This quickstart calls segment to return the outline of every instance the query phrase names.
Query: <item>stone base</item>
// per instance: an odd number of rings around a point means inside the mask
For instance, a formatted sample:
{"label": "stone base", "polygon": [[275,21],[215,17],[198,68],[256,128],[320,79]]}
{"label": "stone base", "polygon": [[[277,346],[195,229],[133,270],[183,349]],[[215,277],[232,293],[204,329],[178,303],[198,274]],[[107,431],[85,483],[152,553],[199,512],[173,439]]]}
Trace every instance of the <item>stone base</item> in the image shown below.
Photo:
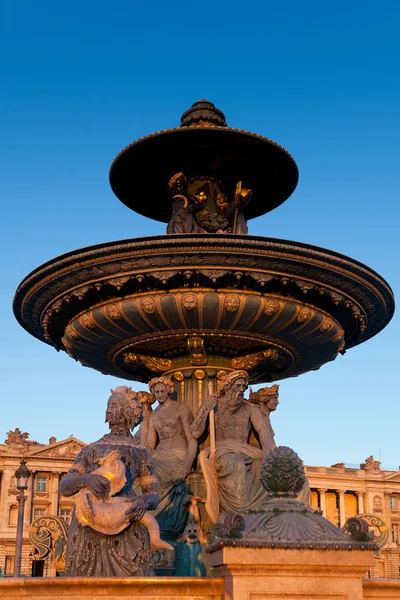
{"label": "stone base", "polygon": [[73,578],[64,577],[60,578],[0,578],[0,599],[5,600],[44,600],[48,599],[55,600],[120,600],[130,598],[137,600],[223,600],[223,580],[218,578],[174,577],[128,578]]}
{"label": "stone base", "polygon": [[374,564],[373,552],[355,550],[351,551],[291,549],[285,549],[225,547],[217,550],[210,554],[210,563],[213,575],[225,578],[225,600],[363,600],[362,578],[370,566]]}

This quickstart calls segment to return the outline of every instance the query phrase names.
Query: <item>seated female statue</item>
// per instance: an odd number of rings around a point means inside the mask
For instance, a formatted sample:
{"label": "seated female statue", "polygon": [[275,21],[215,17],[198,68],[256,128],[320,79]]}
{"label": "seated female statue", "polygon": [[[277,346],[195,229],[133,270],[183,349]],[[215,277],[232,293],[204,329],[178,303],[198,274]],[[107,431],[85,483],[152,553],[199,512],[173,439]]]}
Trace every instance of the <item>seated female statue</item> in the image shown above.
{"label": "seated female statue", "polygon": [[174,384],[168,377],[162,376],[157,378],[153,378],[149,383],[150,392],[158,402],[158,407],[150,414],[148,428],[147,447],[152,450],[159,484],[159,493],[160,499],[158,507],[152,514],[156,517],[162,532],[179,533],[183,529],[187,516],[184,505],[184,499],[188,492],[188,486],[184,481],[190,473],[197,449],[197,442],[192,435],[190,429],[193,419],[190,409],[184,404],[173,400]]}
{"label": "seated female statue", "polygon": [[[134,442],[131,431],[140,421],[142,413],[142,406],[129,388],[121,386],[113,392],[108,401],[106,419],[109,424],[110,432],[97,441],[88,445],[79,453],[65,479],[61,482],[60,493],[64,496],[72,496],[85,489],[99,499],[108,500],[110,496],[123,498],[126,503],[126,513],[128,521],[124,529],[115,535],[103,533],[95,529],[95,523],[86,526],[79,522],[75,512],[68,532],[66,564],[66,571],[69,576],[153,576],[153,564],[148,531],[141,522],[147,510],[155,510],[158,502],[158,489],[154,462],[148,449]],[[99,465],[114,451],[125,468],[122,486],[114,495],[108,478],[98,473]],[[137,495],[131,486],[137,481],[141,489],[141,495]]]}

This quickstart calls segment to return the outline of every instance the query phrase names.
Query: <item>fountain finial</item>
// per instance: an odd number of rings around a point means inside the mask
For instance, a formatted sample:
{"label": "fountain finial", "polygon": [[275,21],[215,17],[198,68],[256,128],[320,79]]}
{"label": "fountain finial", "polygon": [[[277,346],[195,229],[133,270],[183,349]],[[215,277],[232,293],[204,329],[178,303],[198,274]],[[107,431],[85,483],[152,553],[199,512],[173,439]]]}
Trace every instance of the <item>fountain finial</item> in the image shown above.
{"label": "fountain finial", "polygon": [[181,117],[181,127],[193,127],[218,126],[227,127],[225,116],[223,112],[215,107],[215,105],[205,99],[201,99],[194,103],[191,108],[190,108],[183,113]]}

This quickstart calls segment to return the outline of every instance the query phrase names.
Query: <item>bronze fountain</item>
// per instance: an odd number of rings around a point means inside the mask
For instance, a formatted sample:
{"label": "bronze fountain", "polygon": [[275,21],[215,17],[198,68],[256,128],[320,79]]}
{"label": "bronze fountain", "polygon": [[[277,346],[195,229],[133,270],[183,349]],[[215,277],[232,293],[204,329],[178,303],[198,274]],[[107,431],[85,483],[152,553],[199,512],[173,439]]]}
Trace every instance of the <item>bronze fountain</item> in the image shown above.
{"label": "bronze fountain", "polygon": [[[394,307],[393,294],[388,284],[374,271],[354,260],[328,250],[294,242],[234,233],[231,229],[239,222],[243,232],[246,220],[259,216],[277,207],[291,195],[298,181],[298,170],[291,156],[277,144],[261,136],[227,127],[224,115],[209,102],[199,101],[183,114],[180,127],[152,134],[129,145],[115,159],[110,170],[111,187],[119,199],[136,212],[169,223],[167,235],[111,242],[71,252],[48,262],[28,275],[18,287],[14,301],[14,313],[20,324],[31,334],[91,368],[128,380],[148,382],[154,375],[167,374],[175,379],[177,395],[195,412],[208,389],[208,383],[225,372],[243,368],[248,371],[251,383],[273,382],[317,369],[338,355],[376,335],[392,318]],[[199,225],[196,218],[219,204],[228,206],[231,214],[217,222]],[[203,233],[184,232],[188,225],[175,215],[171,218],[172,204],[185,205],[193,228]],[[238,181],[253,194],[238,208],[231,209]],[[177,182],[167,183],[177,174],[183,175]]]}
{"label": "bronze fountain", "polygon": [[[187,422],[186,439],[192,435],[201,444],[206,440],[205,421],[213,412],[212,393],[225,385],[228,401],[234,372],[242,373],[240,385],[274,382],[314,370],[377,334],[389,323],[394,311],[394,295],[385,280],[363,264],[335,252],[297,242],[247,235],[247,221],[275,209],[293,193],[298,181],[297,165],[287,151],[267,138],[227,126],[224,114],[208,101],[200,100],[182,115],[180,127],[154,133],[128,145],[115,159],[110,170],[110,184],[117,197],[135,212],[167,223],[167,234],[108,243],[73,251],[46,263],[27,276],[18,287],[14,301],[14,314],[21,325],[38,339],[61,350],[85,366],[127,380],[150,383],[151,391],[172,385],[176,399],[186,408],[179,416],[184,424],[188,408],[193,425]],[[199,473],[188,476],[192,490],[192,514],[198,514],[197,504],[205,493]],[[155,417],[148,433],[156,439],[157,425]],[[269,450],[274,447],[267,410],[267,434],[272,439]],[[176,541],[178,532],[171,527],[169,540]],[[169,532],[160,520],[161,533]],[[182,478],[188,478],[187,462]]]}

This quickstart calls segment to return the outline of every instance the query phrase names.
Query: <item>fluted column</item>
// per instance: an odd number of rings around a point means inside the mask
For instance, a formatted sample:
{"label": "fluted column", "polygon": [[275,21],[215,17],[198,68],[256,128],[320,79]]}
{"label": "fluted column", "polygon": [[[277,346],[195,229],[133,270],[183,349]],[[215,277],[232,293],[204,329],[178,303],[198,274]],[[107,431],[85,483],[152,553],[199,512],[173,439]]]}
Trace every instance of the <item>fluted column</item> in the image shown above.
{"label": "fluted column", "polygon": [[53,473],[52,476],[52,484],[51,507],[51,513],[54,517],[58,515],[59,501],[59,488],[60,474],[58,473]]}
{"label": "fluted column", "polygon": [[388,531],[389,535],[387,546],[393,546],[392,539],[392,518],[390,504],[390,499],[391,493],[389,492],[384,492],[384,513],[383,517],[382,517],[388,527]]}
{"label": "fluted column", "polygon": [[345,492],[344,490],[336,490],[339,495],[339,519],[340,527],[344,527],[343,526],[346,520],[345,515],[345,500],[344,496]]}
{"label": "fluted column", "polygon": [[322,514],[326,519],[326,496],[325,498],[326,489],[318,489],[320,500],[320,509],[322,513]]}

